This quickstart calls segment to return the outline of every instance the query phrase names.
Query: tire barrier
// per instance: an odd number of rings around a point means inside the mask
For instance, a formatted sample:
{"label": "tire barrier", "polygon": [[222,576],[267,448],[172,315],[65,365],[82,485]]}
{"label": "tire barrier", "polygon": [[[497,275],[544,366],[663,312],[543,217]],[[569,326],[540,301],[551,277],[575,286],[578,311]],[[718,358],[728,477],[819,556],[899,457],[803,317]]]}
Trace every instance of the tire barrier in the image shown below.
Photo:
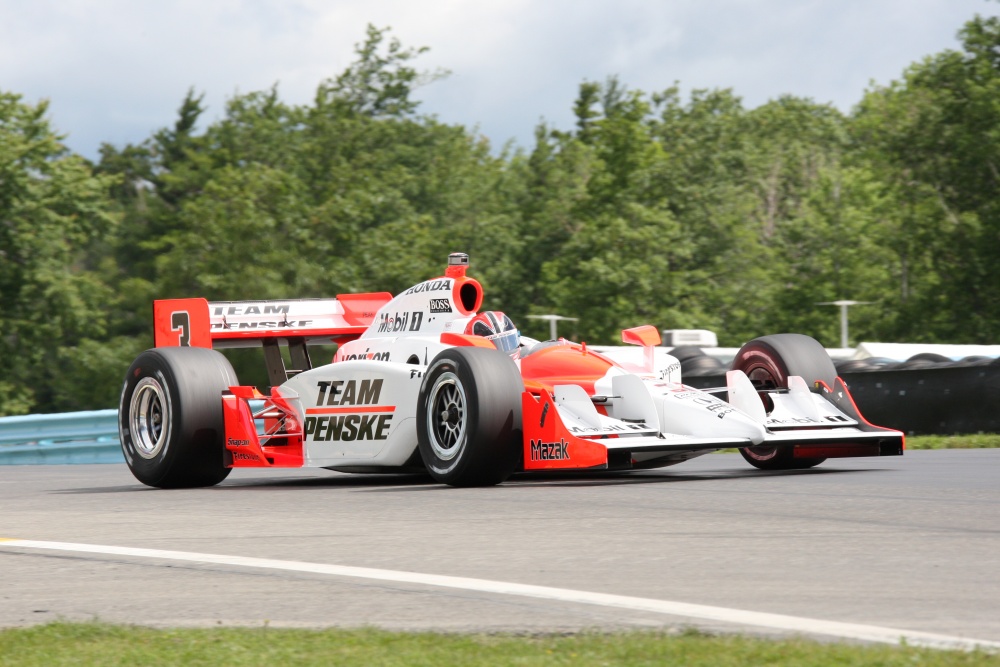
{"label": "tire barrier", "polygon": [[[883,358],[874,358],[842,361],[835,364],[838,372],[848,386],[862,414],[872,423],[896,429],[910,435],[949,435],[983,433],[1000,433],[1000,359],[977,356],[954,361],[939,354],[921,353],[901,362]],[[686,349],[681,363],[683,383],[700,389],[724,387],[727,365],[705,354],[693,354]]]}

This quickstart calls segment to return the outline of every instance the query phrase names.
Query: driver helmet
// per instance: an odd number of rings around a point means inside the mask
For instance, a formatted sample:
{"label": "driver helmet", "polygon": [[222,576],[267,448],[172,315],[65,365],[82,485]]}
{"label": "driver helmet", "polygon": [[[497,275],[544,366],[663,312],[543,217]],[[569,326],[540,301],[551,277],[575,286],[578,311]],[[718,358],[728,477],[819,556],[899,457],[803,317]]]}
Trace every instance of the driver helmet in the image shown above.
{"label": "driver helmet", "polygon": [[477,315],[470,320],[464,333],[484,337],[491,341],[497,349],[509,353],[513,352],[519,348],[519,336],[518,331],[510,318],[502,312],[496,311],[486,311]]}

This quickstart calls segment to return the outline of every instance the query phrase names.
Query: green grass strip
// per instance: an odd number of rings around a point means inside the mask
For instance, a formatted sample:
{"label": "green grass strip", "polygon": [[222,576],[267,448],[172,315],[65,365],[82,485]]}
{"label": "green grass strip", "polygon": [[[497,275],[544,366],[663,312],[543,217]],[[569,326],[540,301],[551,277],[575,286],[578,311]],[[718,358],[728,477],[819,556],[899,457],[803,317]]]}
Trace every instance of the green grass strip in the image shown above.
{"label": "green grass strip", "polygon": [[922,436],[907,436],[906,441],[906,449],[911,450],[936,449],[962,449],[985,448],[995,448],[1000,447],[1000,434],[974,434],[966,435],[938,436],[934,435]]}
{"label": "green grass strip", "polygon": [[841,666],[865,665],[906,666],[1000,666],[1000,655],[977,652],[956,652],[898,646],[878,646],[815,642],[803,639],[773,640],[736,635],[711,636],[693,631],[674,633],[635,632],[529,636],[484,634],[399,633],[371,629],[355,630],[310,630],[265,628],[155,629],[99,623],[54,623],[32,627],[0,630],[0,666],[14,666],[108,665],[259,666],[330,665],[428,666],[457,665],[472,667],[579,665],[651,666],[656,665],[710,666],[717,667],[750,665]]}

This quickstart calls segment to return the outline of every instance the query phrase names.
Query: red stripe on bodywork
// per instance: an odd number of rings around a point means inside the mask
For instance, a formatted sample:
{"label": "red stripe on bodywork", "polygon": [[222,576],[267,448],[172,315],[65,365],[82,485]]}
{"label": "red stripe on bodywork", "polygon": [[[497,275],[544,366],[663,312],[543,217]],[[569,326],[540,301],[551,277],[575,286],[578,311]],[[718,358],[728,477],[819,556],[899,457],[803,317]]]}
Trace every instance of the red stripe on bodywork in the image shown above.
{"label": "red stripe on bodywork", "polygon": [[368,407],[343,407],[321,408],[309,408],[305,410],[306,414],[332,414],[349,413],[353,414],[370,413],[389,413],[395,411],[395,406],[370,406]]}

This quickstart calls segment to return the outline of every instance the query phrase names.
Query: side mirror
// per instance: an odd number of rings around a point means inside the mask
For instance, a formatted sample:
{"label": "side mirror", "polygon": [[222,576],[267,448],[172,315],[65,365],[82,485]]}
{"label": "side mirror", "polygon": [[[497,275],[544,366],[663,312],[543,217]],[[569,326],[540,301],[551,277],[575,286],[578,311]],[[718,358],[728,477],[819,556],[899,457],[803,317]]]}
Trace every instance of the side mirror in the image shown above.
{"label": "side mirror", "polygon": [[661,342],[660,334],[657,328],[651,325],[640,326],[622,330],[622,341],[628,344],[639,345],[643,347],[645,352],[645,368],[646,372],[652,372],[654,367],[654,347],[659,346]]}

